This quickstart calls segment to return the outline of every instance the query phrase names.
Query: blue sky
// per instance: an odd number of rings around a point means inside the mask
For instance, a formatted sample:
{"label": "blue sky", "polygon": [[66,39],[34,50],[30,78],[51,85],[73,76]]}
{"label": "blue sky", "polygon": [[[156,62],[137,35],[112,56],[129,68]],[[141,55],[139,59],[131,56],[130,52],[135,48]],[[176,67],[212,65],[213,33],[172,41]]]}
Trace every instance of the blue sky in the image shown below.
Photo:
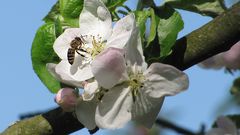
{"label": "blue sky", "polygon": [[[0,8],[0,15],[1,19],[0,23],[1,29],[0,33],[1,45],[1,50],[0,55],[1,59],[0,74],[1,75],[0,82],[1,86],[0,103],[1,108],[0,123],[0,132],[4,130],[9,125],[18,119],[18,115],[30,112],[42,111],[56,106],[53,99],[54,97],[41,82],[35,74],[32,68],[30,53],[31,46],[36,30],[44,23],[41,20],[48,12],[56,0],[40,0],[34,1],[30,0],[18,1],[8,0],[10,1],[2,1]],[[174,97],[167,97],[160,113],[161,117],[171,120],[182,126],[196,131],[200,128],[200,124],[206,124],[207,128],[209,128],[213,120],[219,115],[216,111],[219,104],[223,103],[230,95],[228,90],[231,85],[232,81],[236,76],[225,74],[223,70],[216,71],[212,70],[204,70],[194,66],[185,71],[189,76],[190,82],[190,86],[188,90]],[[190,32],[208,22],[210,18],[201,16],[193,13],[185,12],[181,11],[185,24],[184,30],[180,33],[180,37]],[[223,113],[226,114],[233,113],[238,111],[235,107],[230,107]],[[77,134],[81,133],[85,134],[87,130],[82,130]],[[99,135],[109,131],[103,131],[97,133]]]}

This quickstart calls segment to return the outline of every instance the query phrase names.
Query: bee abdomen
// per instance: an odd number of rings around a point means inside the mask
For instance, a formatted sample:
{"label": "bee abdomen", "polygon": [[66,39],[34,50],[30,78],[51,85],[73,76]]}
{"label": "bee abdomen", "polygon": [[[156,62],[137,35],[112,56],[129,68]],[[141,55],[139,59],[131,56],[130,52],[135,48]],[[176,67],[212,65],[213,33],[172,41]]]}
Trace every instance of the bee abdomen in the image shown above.
{"label": "bee abdomen", "polygon": [[69,48],[67,54],[68,62],[72,65],[74,63],[75,53],[75,49],[71,48]]}

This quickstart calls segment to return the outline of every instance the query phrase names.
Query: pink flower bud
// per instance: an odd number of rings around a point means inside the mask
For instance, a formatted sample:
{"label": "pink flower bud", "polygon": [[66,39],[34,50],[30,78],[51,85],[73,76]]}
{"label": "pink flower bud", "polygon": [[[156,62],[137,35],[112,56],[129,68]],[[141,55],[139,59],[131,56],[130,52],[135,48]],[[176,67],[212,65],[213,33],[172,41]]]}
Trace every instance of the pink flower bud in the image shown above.
{"label": "pink flower bud", "polygon": [[226,67],[230,68],[231,69],[240,69],[240,42],[237,43],[231,47],[231,49],[224,53],[223,57],[223,61],[225,62]]}
{"label": "pink flower bud", "polygon": [[78,98],[76,94],[75,92],[74,94],[74,89],[70,88],[64,88],[60,89],[56,95],[55,100],[56,102],[63,110],[67,112],[71,112],[74,111],[75,105],[76,107],[77,99]]}
{"label": "pink flower bud", "polygon": [[239,42],[232,46],[228,51],[220,53],[200,63],[199,66],[203,68],[208,68],[219,69],[223,67],[224,67],[235,70],[238,69],[240,69],[240,40]]}

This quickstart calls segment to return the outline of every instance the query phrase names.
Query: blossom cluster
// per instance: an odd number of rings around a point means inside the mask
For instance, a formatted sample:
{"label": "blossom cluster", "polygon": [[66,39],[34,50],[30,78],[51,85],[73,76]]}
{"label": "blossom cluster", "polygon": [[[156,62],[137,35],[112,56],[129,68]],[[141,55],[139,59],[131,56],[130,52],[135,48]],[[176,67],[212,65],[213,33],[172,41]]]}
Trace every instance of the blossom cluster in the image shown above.
{"label": "blossom cluster", "polygon": [[138,28],[136,25],[134,14],[130,14],[124,17],[114,24],[112,29],[113,24],[110,12],[101,0],[84,0],[84,5],[80,15],[79,24],[80,28],[68,28],[56,39],[53,46],[54,50],[61,59],[59,64],[48,63],[47,68],[54,77],[63,83],[75,88],[80,88],[84,90],[82,94],[78,94],[75,89],[67,88],[63,88],[57,93],[56,102],[66,111],[75,113],[78,120],[87,128],[91,130],[96,127],[103,128],[114,129],[122,127],[131,120],[136,122],[148,128],[151,128],[160,110],[165,96],[174,95],[188,88],[188,78],[186,74],[172,66],[159,63],[154,63],[148,66],[144,58],[141,40]]}

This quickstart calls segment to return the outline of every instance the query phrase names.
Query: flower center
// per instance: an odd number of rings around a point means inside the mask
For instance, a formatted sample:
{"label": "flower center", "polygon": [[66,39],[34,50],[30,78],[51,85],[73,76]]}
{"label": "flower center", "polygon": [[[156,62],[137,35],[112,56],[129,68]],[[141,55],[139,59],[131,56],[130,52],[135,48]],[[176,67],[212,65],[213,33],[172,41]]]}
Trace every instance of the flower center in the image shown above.
{"label": "flower center", "polygon": [[139,91],[143,86],[144,85],[143,82],[145,79],[145,78],[142,71],[139,69],[138,69],[137,65],[136,67],[135,65],[133,70],[130,70],[130,72],[128,72],[129,77],[129,81],[128,82],[132,93],[133,99],[134,103],[135,102],[136,96],[137,96]]}
{"label": "flower center", "polygon": [[80,55],[85,59],[82,61],[82,65],[88,64],[92,62],[92,61],[97,55],[103,51],[106,44],[106,41],[104,41],[103,42],[102,37],[98,36],[100,35],[95,36],[91,35],[85,35],[80,37],[82,37],[82,41],[83,43],[77,48],[77,50],[78,48],[77,53]]}
{"label": "flower center", "polygon": [[91,55],[93,59],[100,53],[104,50],[105,42],[103,42],[101,37],[100,36],[97,40],[95,37],[96,36],[91,37],[94,39],[92,39],[92,43],[93,47],[89,50],[89,52]]}

